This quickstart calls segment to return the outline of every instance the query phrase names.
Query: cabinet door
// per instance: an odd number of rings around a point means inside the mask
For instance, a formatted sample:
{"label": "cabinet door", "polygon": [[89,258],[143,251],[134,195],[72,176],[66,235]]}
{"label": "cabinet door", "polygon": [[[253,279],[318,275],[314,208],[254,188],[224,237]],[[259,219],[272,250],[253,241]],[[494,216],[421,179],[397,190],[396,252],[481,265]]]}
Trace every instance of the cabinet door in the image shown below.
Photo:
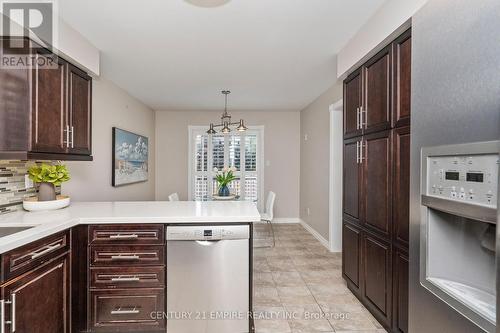
{"label": "cabinet door", "polygon": [[91,155],[91,89],[92,81],[90,76],[72,65],[68,65],[68,96],[69,100],[68,105],[69,108],[68,112],[71,135],[70,142],[70,153],[76,154]]}
{"label": "cabinet door", "polygon": [[394,127],[405,126],[410,124],[411,94],[411,30],[408,30],[395,40],[393,44],[393,50],[394,54],[393,61],[393,107],[392,105],[393,114],[392,118]]}
{"label": "cabinet door", "polygon": [[10,324],[7,324],[5,328],[8,333],[58,332],[62,333],[69,332],[69,275],[67,258],[63,257],[52,262],[34,271],[11,284],[5,286],[2,290],[3,299],[12,303],[5,305],[6,317],[6,321],[14,321]]}
{"label": "cabinet door", "polygon": [[391,163],[391,131],[382,131],[384,132],[374,133],[364,137],[362,148],[363,170],[363,186],[362,195],[363,217],[362,222],[367,227],[388,236],[391,230],[390,226],[391,216],[391,176],[392,172]]}
{"label": "cabinet door", "polygon": [[367,233],[363,233],[362,248],[362,255],[364,280],[363,293],[363,298],[367,301],[367,305],[371,311],[378,319],[390,325],[389,319],[391,308],[391,258],[390,254],[391,252],[389,244]]}
{"label": "cabinet door", "polygon": [[[29,146],[27,134],[29,130],[30,121],[29,114],[30,106],[29,93],[31,70],[20,68],[11,68],[8,66],[3,66],[0,70],[0,152],[11,150],[18,151],[26,151]],[[7,56],[2,59],[8,59],[8,55],[22,55],[28,53],[29,47],[29,42],[25,39],[1,36],[0,39],[0,53]],[[24,47],[19,46],[24,45]]]}
{"label": "cabinet door", "polygon": [[408,315],[409,273],[409,260],[407,254],[400,250],[396,250],[394,255],[393,270],[393,331],[405,333],[408,332]]}
{"label": "cabinet door", "polygon": [[359,113],[361,105],[362,91],[362,78],[361,71],[360,70],[350,75],[344,82],[344,137],[347,138],[355,136],[361,135],[362,131],[359,120]]}
{"label": "cabinet door", "polygon": [[[32,120],[31,151],[35,152],[56,153],[65,153],[67,150],[67,129],[66,127],[67,121],[65,93],[65,63],[62,59],[41,50],[35,52],[36,59],[33,72],[32,85]],[[55,66],[41,66],[37,64],[55,63]]]}
{"label": "cabinet door", "polygon": [[390,127],[391,87],[390,77],[391,67],[391,47],[389,46],[380,52],[373,58],[366,63],[362,68],[363,70],[364,92],[362,112],[362,120],[364,133],[369,133],[391,128]]}
{"label": "cabinet door", "polygon": [[359,162],[359,147],[361,143],[361,138],[355,139],[345,140],[344,145],[343,174],[343,209],[344,217],[358,223],[360,222],[360,216],[361,208],[360,210],[361,169],[361,165]]}
{"label": "cabinet door", "polygon": [[410,126],[394,129],[393,137],[394,173],[394,187],[392,200],[393,204],[393,227],[394,241],[407,248],[409,240],[409,196],[410,160]]}
{"label": "cabinet door", "polygon": [[357,288],[359,289],[360,278],[361,258],[361,233],[359,229],[353,225],[343,222],[342,243],[342,262],[343,276],[349,281]]}

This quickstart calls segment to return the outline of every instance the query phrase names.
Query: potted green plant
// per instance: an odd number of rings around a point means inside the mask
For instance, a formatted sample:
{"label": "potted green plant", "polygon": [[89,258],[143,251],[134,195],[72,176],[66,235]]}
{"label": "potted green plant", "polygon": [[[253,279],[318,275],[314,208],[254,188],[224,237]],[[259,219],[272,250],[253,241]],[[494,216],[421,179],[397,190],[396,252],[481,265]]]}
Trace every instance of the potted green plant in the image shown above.
{"label": "potted green plant", "polygon": [[231,167],[229,168],[225,167],[220,171],[216,168],[214,168],[214,172],[217,173],[215,177],[218,184],[218,195],[221,196],[229,196],[230,194],[229,187],[228,189],[228,184],[232,181],[236,179],[236,176],[234,176],[234,172],[236,171],[236,167]]}
{"label": "potted green plant", "polygon": [[35,183],[39,184],[38,193],[38,201],[45,201],[56,200],[55,186],[60,186],[64,182],[70,180],[69,172],[66,166],[62,164],[49,165],[49,164],[42,163],[31,166],[28,170],[29,178]]}

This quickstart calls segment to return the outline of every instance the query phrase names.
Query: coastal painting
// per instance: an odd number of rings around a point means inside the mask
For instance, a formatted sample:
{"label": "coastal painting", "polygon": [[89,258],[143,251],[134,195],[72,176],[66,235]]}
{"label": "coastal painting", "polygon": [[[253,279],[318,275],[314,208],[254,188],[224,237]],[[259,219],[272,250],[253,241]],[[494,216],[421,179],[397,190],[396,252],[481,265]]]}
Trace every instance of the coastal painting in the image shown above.
{"label": "coastal painting", "polygon": [[114,127],[113,128],[113,140],[112,185],[116,187],[124,185],[148,181],[148,138],[144,136]]}

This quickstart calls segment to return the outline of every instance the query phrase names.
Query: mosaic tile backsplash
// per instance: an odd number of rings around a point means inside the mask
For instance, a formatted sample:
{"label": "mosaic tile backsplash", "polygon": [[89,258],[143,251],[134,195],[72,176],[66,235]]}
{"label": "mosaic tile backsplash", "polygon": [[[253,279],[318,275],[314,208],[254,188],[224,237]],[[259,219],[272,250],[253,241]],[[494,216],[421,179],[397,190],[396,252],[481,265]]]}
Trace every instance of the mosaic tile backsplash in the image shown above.
{"label": "mosaic tile backsplash", "polygon": [[[22,204],[23,198],[28,197],[35,196],[37,192],[36,188],[31,188],[27,189],[25,186],[25,176],[29,167],[32,165],[41,161],[0,160],[0,215],[18,210],[22,210]],[[46,163],[51,163],[47,161],[43,161]],[[61,190],[55,189],[59,192]]]}

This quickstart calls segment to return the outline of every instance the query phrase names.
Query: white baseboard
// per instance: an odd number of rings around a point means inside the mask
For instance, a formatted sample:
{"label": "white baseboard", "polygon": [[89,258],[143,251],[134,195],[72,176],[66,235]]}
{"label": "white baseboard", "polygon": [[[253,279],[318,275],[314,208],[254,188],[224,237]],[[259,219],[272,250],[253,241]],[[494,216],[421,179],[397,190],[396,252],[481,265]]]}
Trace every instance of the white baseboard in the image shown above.
{"label": "white baseboard", "polygon": [[313,236],[326,248],[330,251],[329,242],[328,240],[327,240],[322,236],[315,230],[309,225],[304,221],[300,219],[300,224]]}
{"label": "white baseboard", "polygon": [[283,218],[273,218],[272,223],[278,224],[285,223],[291,224],[296,223],[301,223],[301,219],[299,218],[289,217],[291,218],[285,217],[281,217]]}

